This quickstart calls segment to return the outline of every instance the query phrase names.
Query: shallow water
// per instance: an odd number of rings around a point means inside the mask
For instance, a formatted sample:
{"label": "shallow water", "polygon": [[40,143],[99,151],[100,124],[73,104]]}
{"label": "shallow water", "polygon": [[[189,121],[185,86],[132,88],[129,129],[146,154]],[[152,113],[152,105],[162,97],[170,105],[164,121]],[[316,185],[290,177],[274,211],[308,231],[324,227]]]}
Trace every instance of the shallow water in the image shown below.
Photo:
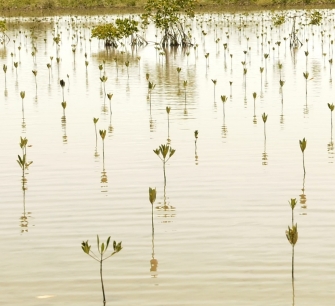
{"label": "shallow water", "polygon": [[[0,80],[0,142],[2,146],[0,153],[0,209],[1,251],[0,303],[6,305],[98,305],[102,298],[98,264],[82,252],[80,243],[88,239],[95,251],[97,233],[103,241],[109,236],[123,244],[123,250],[103,263],[107,305],[309,305],[333,305],[335,284],[334,239],[334,162],[329,104],[334,102],[329,60],[332,56],[331,32],[333,11],[323,11],[326,20],[322,26],[307,26],[298,32],[304,45],[293,54],[284,39],[291,31],[292,19],[279,28],[273,28],[269,12],[247,15],[199,15],[192,23],[192,34],[199,48],[166,50],[161,57],[152,44],[133,49],[126,45],[125,53],[105,53],[102,42],[89,38],[89,28],[99,19],[79,17],[69,26],[70,17],[53,18],[43,19],[37,24],[27,18],[11,19],[8,23],[11,42],[0,53],[0,65],[7,64],[6,87],[3,71]],[[291,221],[289,198],[298,198],[294,221],[298,223],[299,239],[295,248],[295,280],[293,294],[291,274],[291,247],[284,234]],[[169,138],[176,152],[167,163],[165,197],[162,163],[152,151],[168,139],[167,106],[171,106]],[[20,136],[28,138],[27,157],[33,162],[26,174],[26,191],[22,191],[22,172],[17,164]],[[105,59],[106,91],[113,93],[111,118],[108,99],[104,97],[98,66]],[[104,161],[100,135],[96,153],[93,117],[99,118],[97,129],[107,129]],[[148,199],[148,186],[158,188],[154,212],[154,237],[151,226],[151,205]],[[61,34],[60,65],[56,63],[56,47],[52,39],[52,29]],[[306,175],[304,176],[299,140],[305,137],[307,141],[305,156]],[[151,116],[145,73],[156,85],[151,98]],[[303,74],[306,70],[306,39],[309,39],[307,69],[309,75],[307,98]],[[33,50],[29,30],[35,26],[36,64],[31,54]],[[65,80],[66,121],[63,117],[61,79]],[[278,61],[282,62],[283,96],[280,90]],[[151,26],[145,36],[150,41],[155,41],[156,32]],[[152,257],[158,260],[157,272],[149,271]],[[25,92],[23,128],[20,91]],[[262,115],[268,114],[265,142]],[[224,114],[220,95],[228,96]],[[195,153],[194,130],[200,131]],[[245,82],[242,63],[245,59],[247,71]],[[124,62],[130,60],[129,79]],[[239,30],[240,16],[247,26]],[[37,91],[32,71],[37,70]],[[185,104],[184,80],[188,81]],[[266,67],[262,75],[262,87],[259,67]],[[76,53],[72,52],[71,44],[77,44]],[[12,62],[19,62],[17,74]],[[264,53],[271,54],[265,64]],[[47,63],[51,63],[50,82]],[[204,55],[209,52],[207,68]],[[178,81],[177,66],[182,68]],[[215,94],[212,80],[217,79]],[[276,41],[282,41],[278,53]],[[118,56],[118,72],[114,59]],[[253,92],[258,93],[254,105]],[[89,65],[85,67],[85,52]],[[262,25],[264,42],[262,48]]]}

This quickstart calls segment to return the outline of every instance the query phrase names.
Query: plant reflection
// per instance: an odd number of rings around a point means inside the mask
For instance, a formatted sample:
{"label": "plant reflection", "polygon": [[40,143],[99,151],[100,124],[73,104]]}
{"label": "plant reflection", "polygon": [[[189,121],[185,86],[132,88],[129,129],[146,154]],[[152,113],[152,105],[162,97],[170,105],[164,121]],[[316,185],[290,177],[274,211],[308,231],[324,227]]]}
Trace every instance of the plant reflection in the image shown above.
{"label": "plant reflection", "polygon": [[27,195],[25,195],[27,188],[27,180],[24,176],[21,181],[22,181],[23,200],[23,213],[21,217],[20,216],[20,221],[21,233],[27,233],[28,231],[29,220],[31,217],[31,212],[26,212],[25,197]]}
{"label": "plant reflection", "polygon": [[300,196],[300,200],[301,208],[306,209],[307,209],[307,203],[306,205],[307,199],[307,198],[305,194],[305,174],[304,172],[303,179],[303,185],[301,191],[302,189],[302,194],[298,195]]}
{"label": "plant reflection", "polygon": [[66,128],[66,116],[62,116],[61,119],[61,125],[63,132],[63,137],[62,135],[63,143],[66,144],[67,144],[68,138],[67,139]]}
{"label": "plant reflection", "polygon": [[[172,213],[175,211],[175,207],[171,205],[170,204],[167,200],[168,198],[166,194],[166,183],[165,181],[164,186],[163,202],[157,203],[161,205],[156,206],[156,209],[162,213],[157,216],[161,217],[166,218],[171,218],[175,217],[175,213]],[[170,222],[172,221],[163,221],[165,223]]]}

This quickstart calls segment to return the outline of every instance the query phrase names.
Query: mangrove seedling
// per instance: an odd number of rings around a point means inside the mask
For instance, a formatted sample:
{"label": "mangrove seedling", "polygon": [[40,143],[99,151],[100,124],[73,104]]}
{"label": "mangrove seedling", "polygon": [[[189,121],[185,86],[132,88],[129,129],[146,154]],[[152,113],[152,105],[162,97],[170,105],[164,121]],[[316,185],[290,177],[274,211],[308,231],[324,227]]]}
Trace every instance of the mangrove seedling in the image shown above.
{"label": "mangrove seedling", "polygon": [[63,109],[63,115],[65,118],[65,110],[67,105],[66,101],[63,101],[62,103],[61,101],[61,105]]}
{"label": "mangrove seedling", "polygon": [[127,61],[126,60],[125,65],[127,69],[127,75],[129,79],[129,61]]}
{"label": "mangrove seedling", "polygon": [[14,64],[13,64],[15,68],[16,72],[16,76],[17,78],[17,74],[18,62],[14,62]]}
{"label": "mangrove seedling", "polygon": [[307,72],[303,72],[303,75],[305,79],[306,87],[306,97],[307,95],[307,83],[309,75],[309,72],[305,71]]}
{"label": "mangrove seedling", "polygon": [[37,70],[32,70],[33,75],[34,73],[35,81],[35,86],[37,90]]}
{"label": "mangrove seedling", "polygon": [[113,94],[112,93],[108,93],[107,96],[109,100],[110,108],[110,114],[112,115],[111,100],[113,96]]}
{"label": "mangrove seedling", "polygon": [[106,93],[105,84],[108,79],[108,76],[107,78],[104,74],[101,78],[100,76],[100,80],[103,84],[104,88],[104,99],[106,95]]}
{"label": "mangrove seedling", "polygon": [[154,229],[153,214],[153,205],[156,199],[156,188],[153,188],[149,187],[149,200],[152,206],[152,233],[154,233]]}
{"label": "mangrove seedling", "polygon": [[88,239],[87,242],[83,241],[81,245],[83,251],[88,255],[98,262],[99,262],[100,266],[100,276],[102,289],[103,297],[103,303],[105,306],[106,302],[105,293],[104,288],[102,272],[102,262],[111,257],[122,250],[122,242],[116,243],[116,241],[113,241],[113,252],[105,257],[104,256],[107,251],[110,242],[110,238],[109,236],[106,242],[106,244],[102,243],[100,247],[100,244],[99,237],[97,234],[97,245],[100,256],[96,256],[91,249],[91,245],[88,244]]}
{"label": "mangrove seedling", "polygon": [[65,102],[64,97],[64,92],[65,82],[62,78],[60,81],[60,85],[62,89],[63,102],[64,100]]}
{"label": "mangrove seedling", "polygon": [[17,161],[22,170],[22,175],[24,178],[25,170],[34,162],[30,161],[32,162],[27,162],[26,158],[26,154],[24,154],[22,158],[20,157],[22,156],[18,155],[18,159]]}
{"label": "mangrove seedling", "polygon": [[175,152],[175,149],[173,149],[168,145],[161,144],[158,149],[153,150],[154,153],[159,157],[163,164],[164,183],[165,186],[166,184],[166,177],[165,166],[168,160],[172,157]]}
{"label": "mangrove seedling", "polygon": [[27,147],[28,140],[25,136],[25,138],[20,137],[20,145],[19,143],[21,150],[22,148],[22,153],[23,157],[25,155],[26,157],[26,145]]}
{"label": "mangrove seedling", "polygon": [[99,133],[101,137],[103,144],[103,158],[104,156],[104,141],[106,134],[106,130],[99,130]]}
{"label": "mangrove seedling", "polygon": [[288,226],[288,230],[286,230],[286,236],[289,242],[292,246],[292,279],[294,279],[294,249],[296,242],[297,244],[298,237],[297,222],[295,225],[293,224],[292,223],[292,227]]}
{"label": "mangrove seedling", "polygon": [[148,84],[148,90],[150,102],[150,115],[151,113],[151,100],[152,92],[154,89],[156,85],[157,84],[153,84],[155,83],[149,81]]}
{"label": "mangrove seedling", "polygon": [[93,118],[93,121],[95,128],[96,144],[96,148],[97,146],[97,129],[96,125],[99,119],[100,118]]}
{"label": "mangrove seedling", "polygon": [[212,79],[212,81],[214,85],[214,103],[215,101],[215,92],[217,81],[216,79]]}
{"label": "mangrove seedling", "polygon": [[49,85],[50,83],[50,74],[51,64],[49,63],[47,63],[47,66],[49,74]]}
{"label": "mangrove seedling", "polygon": [[223,104],[223,117],[225,120],[225,102],[227,101],[228,97],[224,95],[221,95],[221,100]]}
{"label": "mangrove seedling", "polygon": [[331,129],[333,125],[332,122],[332,115],[334,108],[334,104],[332,103],[333,104],[328,103],[328,108],[330,109],[331,113]]}
{"label": "mangrove seedling", "polygon": [[197,145],[198,135],[199,134],[198,130],[196,130],[194,131],[195,143],[195,147]]}
{"label": "mangrove seedling", "polygon": [[260,67],[261,79],[261,90],[262,88],[262,74],[264,70],[264,67]]}
{"label": "mangrove seedling", "polygon": [[23,101],[25,97],[25,91],[21,91],[20,94],[20,95],[22,102],[22,113],[24,119],[24,105]]}
{"label": "mangrove seedling", "polygon": [[149,200],[151,204],[152,208],[152,219],[151,217],[152,223],[152,258],[150,261],[150,271],[152,272],[156,272],[157,270],[158,262],[156,258],[155,260],[154,249],[154,229],[153,210],[153,205],[156,199],[156,188],[153,188],[149,187]]}
{"label": "mangrove seedling", "polygon": [[264,137],[266,140],[266,123],[268,115],[265,114],[265,111],[262,115],[262,119],[264,124]]}
{"label": "mangrove seedling", "polygon": [[3,69],[5,76],[5,88],[6,86],[6,75],[7,69],[7,65],[3,64]]}
{"label": "mangrove seedling", "polygon": [[306,148],[307,143],[307,139],[306,141],[304,137],[303,140],[299,140],[300,147],[303,155],[303,164],[304,174],[306,173],[305,169],[304,156],[304,152]]}
{"label": "mangrove seedling", "polygon": [[178,84],[179,82],[180,77],[181,67],[178,67],[176,68],[178,75]]}

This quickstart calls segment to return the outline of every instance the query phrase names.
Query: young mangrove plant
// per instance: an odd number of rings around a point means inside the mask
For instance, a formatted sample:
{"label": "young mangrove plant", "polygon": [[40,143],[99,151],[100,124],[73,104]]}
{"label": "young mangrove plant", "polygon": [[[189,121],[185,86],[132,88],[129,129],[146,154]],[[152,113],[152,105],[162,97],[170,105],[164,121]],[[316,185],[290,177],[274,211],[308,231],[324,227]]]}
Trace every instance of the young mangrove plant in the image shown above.
{"label": "young mangrove plant", "polygon": [[[289,242],[292,246],[292,281],[294,278],[294,249],[296,242],[297,244],[298,236],[297,223],[294,225],[293,223],[290,228],[290,226],[288,226],[288,230],[286,230],[286,236]],[[291,199],[290,206],[291,204],[292,209],[292,213],[293,215],[293,210],[295,206],[296,203],[295,199]],[[293,204],[294,206],[292,206]]]}
{"label": "young mangrove plant", "polygon": [[96,149],[97,147],[97,129],[96,125],[99,119],[100,118],[93,118],[93,121],[95,129],[96,143]]}
{"label": "young mangrove plant", "polygon": [[265,114],[265,111],[262,115],[262,119],[264,124],[264,139],[266,139],[266,123],[268,115]]}
{"label": "young mangrove plant", "polygon": [[286,82],[280,79],[279,83],[280,85],[280,89],[282,97],[282,104],[283,102],[283,87],[285,83]]}
{"label": "young mangrove plant", "polygon": [[100,80],[103,84],[104,88],[104,98],[105,100],[106,93],[105,84],[108,79],[108,76],[107,78],[104,74],[101,78],[100,76]]}
{"label": "young mangrove plant", "polygon": [[127,69],[127,75],[129,79],[129,61],[127,61],[126,60],[125,65]]}
{"label": "young mangrove plant", "polygon": [[217,81],[216,79],[212,79],[212,81],[214,85],[214,103],[215,101],[215,92]]}
{"label": "young mangrove plant", "polygon": [[20,95],[22,102],[22,115],[24,119],[24,103],[23,103],[25,96],[25,91],[21,91],[20,94]]}
{"label": "young mangrove plant", "polygon": [[62,89],[63,103],[65,101],[64,98],[64,92],[65,82],[62,78],[60,81],[60,85]]}
{"label": "young mangrove plant", "polygon": [[228,99],[228,97],[224,95],[221,95],[221,100],[223,104],[223,120],[225,120],[225,104]]}
{"label": "young mangrove plant", "polygon": [[180,77],[181,67],[177,67],[176,69],[178,74],[178,82],[179,84]]}
{"label": "young mangrove plant", "polygon": [[151,204],[152,210],[151,209],[152,214],[151,218],[152,224],[152,257],[150,261],[150,272],[156,273],[157,271],[158,261],[159,260],[155,259],[154,245],[154,227],[153,210],[153,206],[156,199],[156,188],[153,188],[149,187],[149,200]]}
{"label": "young mangrove plant", "polygon": [[328,108],[330,109],[331,113],[331,130],[333,125],[332,122],[332,115],[334,108],[334,104],[332,103],[333,104],[328,103]]}
{"label": "young mangrove plant", "polygon": [[309,75],[309,72],[305,71],[307,72],[303,72],[303,75],[305,79],[305,86],[306,90],[305,91],[307,97],[307,83]]}
{"label": "young mangrove plant", "polygon": [[105,293],[103,280],[102,271],[102,267],[103,261],[104,261],[109,258],[116,254],[122,250],[122,242],[116,243],[116,241],[113,241],[113,252],[105,257],[104,256],[106,253],[108,249],[110,241],[110,236],[105,243],[100,244],[99,236],[97,234],[97,245],[99,254],[97,257],[91,250],[91,245],[88,244],[88,239],[87,242],[83,241],[81,245],[83,251],[88,255],[98,262],[99,262],[100,266],[100,276],[102,289],[103,297],[103,303],[105,306],[106,302]]}
{"label": "young mangrove plant", "polygon": [[35,81],[35,85],[37,91],[37,70],[32,70],[32,72],[34,75]]}
{"label": "young mangrove plant", "polygon": [[171,147],[168,145],[161,144],[158,149],[153,150],[154,153],[159,157],[163,164],[164,183],[165,186],[166,184],[166,175],[165,166],[167,162],[174,154],[176,150]]}
{"label": "young mangrove plant", "polygon": [[106,134],[106,130],[99,130],[99,133],[101,137],[103,145],[103,159],[104,157],[104,141]]}
{"label": "young mangrove plant", "polygon": [[151,100],[152,92],[154,89],[156,85],[157,84],[153,84],[155,83],[149,81],[148,84],[148,90],[150,102],[150,115],[151,113]]}
{"label": "young mangrove plant", "polygon": [[26,156],[26,154],[23,154],[22,159],[20,155],[18,155],[18,159],[17,161],[22,170],[22,176],[24,179],[25,174],[25,170],[28,169],[29,166],[33,163],[32,161],[28,162]]}
{"label": "young mangrove plant", "polygon": [[109,100],[110,110],[110,115],[112,115],[111,98],[112,100],[113,94],[112,93],[108,93],[107,96]]}
{"label": "young mangrove plant", "polygon": [[6,77],[7,69],[7,65],[3,64],[3,69],[5,76],[5,88],[6,86]]}
{"label": "young mangrove plant", "polygon": [[65,118],[65,110],[67,105],[66,101],[63,101],[62,103],[61,101],[61,105],[63,109],[63,115]]}
{"label": "young mangrove plant", "polygon": [[153,205],[156,199],[156,188],[153,188],[149,187],[149,200],[151,204],[152,208],[152,233],[154,233],[154,229],[153,214]]}
{"label": "young mangrove plant", "polygon": [[254,108],[253,123],[256,124],[257,124],[257,120],[255,112],[256,110],[255,106],[255,102],[257,95],[257,94],[255,91],[253,94],[254,104]]}
{"label": "young mangrove plant", "polygon": [[299,140],[299,144],[303,155],[303,164],[304,174],[306,173],[305,169],[304,156],[304,152],[306,148],[307,143],[307,139],[306,141],[304,137],[303,140]]}

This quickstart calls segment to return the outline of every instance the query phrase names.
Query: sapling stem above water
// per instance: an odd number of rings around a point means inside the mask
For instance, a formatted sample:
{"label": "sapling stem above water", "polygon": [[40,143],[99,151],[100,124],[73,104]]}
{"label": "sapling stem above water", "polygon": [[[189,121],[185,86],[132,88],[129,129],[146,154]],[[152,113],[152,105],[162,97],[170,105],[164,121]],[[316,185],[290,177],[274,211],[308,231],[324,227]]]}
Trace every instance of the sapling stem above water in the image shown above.
{"label": "sapling stem above water", "polygon": [[83,251],[89,256],[98,262],[99,262],[100,266],[100,276],[102,289],[103,297],[103,303],[105,306],[106,302],[105,293],[103,280],[102,271],[102,262],[116,254],[122,250],[122,242],[116,243],[116,241],[113,241],[113,252],[105,257],[104,256],[106,253],[109,246],[110,240],[110,235],[108,238],[106,242],[107,243],[102,243],[100,246],[100,242],[99,237],[97,234],[97,245],[99,254],[97,257],[91,250],[91,245],[88,244],[88,239],[87,242],[83,241],[81,245]]}

